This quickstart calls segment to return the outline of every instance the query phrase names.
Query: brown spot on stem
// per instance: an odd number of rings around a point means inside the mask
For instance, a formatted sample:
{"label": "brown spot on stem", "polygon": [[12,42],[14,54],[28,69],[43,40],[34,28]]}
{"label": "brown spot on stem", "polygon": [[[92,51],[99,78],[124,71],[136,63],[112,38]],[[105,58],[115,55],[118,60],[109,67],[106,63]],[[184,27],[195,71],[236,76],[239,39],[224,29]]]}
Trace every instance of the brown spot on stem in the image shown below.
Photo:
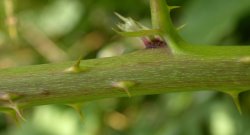
{"label": "brown spot on stem", "polygon": [[48,96],[52,93],[48,92],[50,91],[44,90],[41,92],[41,95]]}
{"label": "brown spot on stem", "polygon": [[155,48],[163,48],[167,46],[167,43],[161,39],[160,38],[156,38],[150,39],[144,38],[142,39],[144,44],[146,48],[146,49]]}

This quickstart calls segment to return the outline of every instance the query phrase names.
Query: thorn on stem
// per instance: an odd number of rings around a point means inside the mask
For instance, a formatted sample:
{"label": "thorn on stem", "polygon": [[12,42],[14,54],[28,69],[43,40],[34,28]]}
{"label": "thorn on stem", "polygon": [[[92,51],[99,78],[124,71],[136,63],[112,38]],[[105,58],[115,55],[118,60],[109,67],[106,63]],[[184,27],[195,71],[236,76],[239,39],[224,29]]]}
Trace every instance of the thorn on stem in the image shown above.
{"label": "thorn on stem", "polygon": [[182,25],[177,28],[178,31],[182,29],[187,25],[185,24]]}
{"label": "thorn on stem", "polygon": [[80,65],[82,57],[80,57],[74,65],[64,70],[64,72],[69,73],[76,73],[83,72],[89,70],[86,68],[81,68]]}
{"label": "thorn on stem", "polygon": [[82,109],[82,104],[68,104],[66,105],[74,109],[79,115],[82,121],[84,120],[84,115],[81,109]]}
{"label": "thorn on stem", "polygon": [[230,92],[228,93],[232,98],[235,105],[236,105],[237,109],[238,110],[240,114],[242,114],[242,110],[240,104],[239,97],[239,93],[237,92]]}
{"label": "thorn on stem", "polygon": [[124,17],[121,15],[117,13],[115,13],[116,16],[124,22],[122,23],[117,24],[117,26],[119,29],[120,30],[123,32],[132,32],[144,30],[149,30],[149,29],[138,22],[129,17]]}
{"label": "thorn on stem", "polygon": [[23,122],[27,121],[23,116],[23,115],[17,104],[13,103],[9,105],[9,108],[13,109],[14,113],[15,112],[17,119],[18,120],[25,121]]}
{"label": "thorn on stem", "polygon": [[0,101],[2,101],[4,106],[11,109],[16,113],[16,117],[22,120],[22,121],[26,121],[26,120],[23,116],[17,104],[18,103],[13,102],[13,100],[19,98],[20,96],[21,95],[6,93],[0,93]]}
{"label": "thorn on stem", "polygon": [[123,90],[127,93],[128,97],[131,97],[132,96],[130,92],[129,91],[130,88],[135,86],[137,84],[133,81],[120,81],[116,82],[113,82],[112,85],[113,87],[118,88]]}
{"label": "thorn on stem", "polygon": [[168,8],[170,11],[174,9],[180,8],[182,6],[168,6]]}

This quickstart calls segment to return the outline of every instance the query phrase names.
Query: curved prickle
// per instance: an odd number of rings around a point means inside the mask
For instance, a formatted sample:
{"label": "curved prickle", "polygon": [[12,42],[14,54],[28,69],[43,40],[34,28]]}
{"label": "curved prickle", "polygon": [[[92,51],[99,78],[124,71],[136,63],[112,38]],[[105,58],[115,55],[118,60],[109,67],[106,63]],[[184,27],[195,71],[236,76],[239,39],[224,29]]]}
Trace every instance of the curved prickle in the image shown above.
{"label": "curved prickle", "polygon": [[26,120],[23,116],[19,108],[17,103],[16,103],[13,101],[21,97],[20,95],[8,93],[0,93],[0,102],[2,105],[3,106],[8,108],[12,110],[16,113],[17,118],[21,119],[22,121],[26,121]]}
{"label": "curved prickle", "polygon": [[83,57],[80,57],[74,65],[64,70],[64,72],[69,73],[75,73],[84,72],[88,70],[89,69],[85,67],[85,68],[80,67],[81,59]]}
{"label": "curved prickle", "polygon": [[116,81],[118,82],[114,82],[113,81],[112,86],[116,88],[122,89],[126,92],[129,97],[131,97],[132,96],[130,92],[129,93],[129,89],[135,86],[137,84],[133,81]]}
{"label": "curved prickle", "polygon": [[235,92],[234,91],[226,93],[228,94],[232,97],[233,101],[236,106],[236,107],[240,114],[242,114],[242,111],[240,103],[239,96],[240,92]]}
{"label": "curved prickle", "polygon": [[82,104],[65,104],[68,106],[74,109],[79,115],[82,121],[84,120],[84,115],[81,109],[82,109]]}

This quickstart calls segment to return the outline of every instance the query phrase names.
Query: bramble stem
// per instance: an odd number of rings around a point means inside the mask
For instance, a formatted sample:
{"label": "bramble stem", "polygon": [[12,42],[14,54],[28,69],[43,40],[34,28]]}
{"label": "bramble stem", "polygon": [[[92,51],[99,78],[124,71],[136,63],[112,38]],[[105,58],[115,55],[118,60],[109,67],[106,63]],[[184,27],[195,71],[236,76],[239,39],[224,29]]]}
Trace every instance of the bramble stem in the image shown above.
{"label": "bramble stem", "polygon": [[130,81],[135,83],[134,87],[129,87],[129,91],[133,96],[185,91],[212,90],[227,92],[226,90],[245,91],[250,89],[250,66],[231,58],[230,59],[220,58],[207,59],[187,57],[180,57],[168,56],[165,49],[162,48],[158,49],[148,49],[135,52],[130,54],[117,57],[89,60],[85,60],[81,62],[81,67],[87,67],[89,70],[85,72],[75,73],[69,74],[64,72],[64,69],[71,66],[74,62],[68,62],[57,64],[49,64],[8,69],[0,70],[0,93],[8,93],[20,96],[14,101],[21,108],[36,105],[60,103],[72,103],[107,98],[122,97],[127,96],[127,92],[112,86],[113,82],[120,81]]}
{"label": "bramble stem", "polygon": [[[219,91],[230,94],[234,93],[238,94],[244,91],[250,90],[250,46],[196,46],[184,42],[178,34],[171,21],[169,11],[164,0],[150,0],[152,16],[152,20],[154,29],[160,30],[160,34],[165,40],[169,46],[169,48],[145,49],[126,55],[109,58],[86,60],[80,62],[82,63],[69,62],[22,67],[0,70],[0,103],[6,106],[0,107],[0,110],[7,109],[6,100],[15,103],[19,108],[23,108],[36,105],[61,103],[66,104],[99,99],[129,96],[156,94],[172,92],[188,91],[211,90]],[[169,49],[173,52],[170,55]]]}

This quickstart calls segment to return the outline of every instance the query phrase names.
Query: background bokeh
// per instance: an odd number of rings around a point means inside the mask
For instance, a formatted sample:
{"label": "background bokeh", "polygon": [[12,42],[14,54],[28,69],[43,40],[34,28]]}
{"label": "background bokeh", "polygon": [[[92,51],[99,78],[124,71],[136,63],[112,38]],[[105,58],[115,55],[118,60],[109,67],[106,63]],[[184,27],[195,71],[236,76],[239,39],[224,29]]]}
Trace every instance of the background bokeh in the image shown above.
{"label": "background bokeh", "polygon": [[[65,105],[50,105],[34,107],[24,111],[24,115],[28,122],[21,122],[20,126],[16,125],[12,118],[2,113],[0,115],[0,135],[248,135],[250,132],[249,126],[250,122],[250,102],[249,93],[243,93],[240,98],[243,109],[243,115],[239,114],[230,97],[224,94],[216,92],[195,92],[191,93],[173,93],[135,97],[131,98],[114,98],[88,102],[81,105],[81,109],[83,112],[83,118],[73,109]],[[112,29],[119,20],[114,14],[115,11],[125,16],[129,16],[149,27],[150,27],[150,21],[149,0],[125,0],[121,1],[111,0],[0,0],[0,69],[6,68],[47,63],[52,63],[70,60],[76,60],[82,55],[87,59],[106,57],[119,55],[144,48],[141,43],[137,38],[126,38],[118,36]],[[180,32],[184,39],[195,44],[212,44],[216,45],[239,44],[245,45],[250,44],[250,0],[168,0],[169,5],[179,5],[182,7],[173,11],[172,16],[176,27],[187,24]]]}

